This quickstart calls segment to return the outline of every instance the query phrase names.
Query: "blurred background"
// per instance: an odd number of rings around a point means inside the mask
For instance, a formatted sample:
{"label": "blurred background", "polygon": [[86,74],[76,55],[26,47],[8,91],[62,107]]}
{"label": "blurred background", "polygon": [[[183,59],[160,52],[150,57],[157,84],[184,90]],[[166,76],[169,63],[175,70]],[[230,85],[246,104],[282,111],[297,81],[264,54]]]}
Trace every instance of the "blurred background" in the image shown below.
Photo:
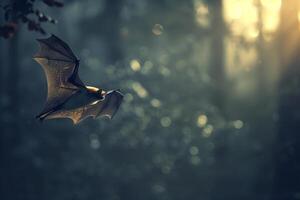
{"label": "blurred background", "polygon": [[[43,26],[47,33],[53,33],[68,43],[81,61],[80,74],[82,80],[88,85],[98,86],[107,90],[120,88],[125,95],[122,106],[113,120],[103,119],[87,119],[75,127],[69,119],[40,122],[34,116],[41,111],[45,101],[47,88],[44,70],[31,58],[38,48],[36,39],[48,36],[26,30],[37,28],[19,23],[15,34],[7,35],[8,39],[0,38],[0,103],[1,147],[0,168],[1,179],[0,200],[9,200],[184,200],[188,199],[215,200],[234,199],[281,200],[300,199],[300,87],[300,1],[296,0],[105,0],[69,0],[60,8],[51,8],[50,4],[53,0],[31,2],[59,22],[55,25],[50,23]],[[0,11],[2,24],[6,23],[4,12]]]}

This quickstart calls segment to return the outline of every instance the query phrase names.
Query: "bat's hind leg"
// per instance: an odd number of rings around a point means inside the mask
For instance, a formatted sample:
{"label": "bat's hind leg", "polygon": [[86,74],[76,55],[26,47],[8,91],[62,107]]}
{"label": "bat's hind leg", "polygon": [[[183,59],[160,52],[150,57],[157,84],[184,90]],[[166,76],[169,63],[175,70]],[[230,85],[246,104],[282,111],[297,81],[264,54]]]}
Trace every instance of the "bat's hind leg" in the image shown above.
{"label": "bat's hind leg", "polygon": [[56,111],[56,109],[53,109],[47,112],[44,112],[36,116],[36,119],[39,119],[41,122],[45,120],[45,118]]}
{"label": "bat's hind leg", "polygon": [[50,112],[49,112],[45,114],[40,114],[35,117],[36,119],[40,119],[38,120],[42,122],[43,121],[44,121],[45,118],[50,114],[52,113]]}

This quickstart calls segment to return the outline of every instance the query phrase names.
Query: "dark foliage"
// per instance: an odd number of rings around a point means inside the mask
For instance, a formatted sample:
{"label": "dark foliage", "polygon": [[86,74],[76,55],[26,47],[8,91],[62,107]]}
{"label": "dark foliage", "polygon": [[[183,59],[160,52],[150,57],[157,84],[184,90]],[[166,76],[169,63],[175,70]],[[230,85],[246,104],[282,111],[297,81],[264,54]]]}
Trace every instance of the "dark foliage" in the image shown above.
{"label": "dark foliage", "polygon": [[[4,14],[5,23],[0,26],[0,37],[6,38],[10,38],[14,36],[17,30],[20,23],[26,24],[28,30],[38,32],[44,35],[46,32],[42,26],[42,23],[52,23],[54,24],[58,22],[46,14],[42,11],[36,8],[36,0],[11,0],[8,4],[4,5],[0,5],[0,7]],[[42,0],[43,3],[50,7],[63,7],[63,3],[59,1],[53,0]]]}

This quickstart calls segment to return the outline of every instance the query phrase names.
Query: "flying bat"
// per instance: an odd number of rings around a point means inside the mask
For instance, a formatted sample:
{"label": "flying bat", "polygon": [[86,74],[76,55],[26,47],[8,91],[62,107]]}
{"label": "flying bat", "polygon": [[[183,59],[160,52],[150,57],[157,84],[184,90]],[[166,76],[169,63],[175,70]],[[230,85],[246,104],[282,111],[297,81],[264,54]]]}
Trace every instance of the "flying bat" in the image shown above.
{"label": "flying bat", "polygon": [[116,90],[109,91],[107,92],[102,89],[85,85],[80,79],[78,73],[79,65],[79,61],[70,48],[66,43],[54,35],[45,39],[37,39],[40,47],[38,52],[34,55],[33,59],[39,63],[44,70],[47,80],[47,85],[48,89],[47,98],[44,108],[37,117],[38,119],[43,120],[59,118],[68,118],[72,120],[74,124],[76,124],[89,117],[97,118],[99,116],[108,116],[111,120],[117,111],[123,99],[123,95],[120,91]]}

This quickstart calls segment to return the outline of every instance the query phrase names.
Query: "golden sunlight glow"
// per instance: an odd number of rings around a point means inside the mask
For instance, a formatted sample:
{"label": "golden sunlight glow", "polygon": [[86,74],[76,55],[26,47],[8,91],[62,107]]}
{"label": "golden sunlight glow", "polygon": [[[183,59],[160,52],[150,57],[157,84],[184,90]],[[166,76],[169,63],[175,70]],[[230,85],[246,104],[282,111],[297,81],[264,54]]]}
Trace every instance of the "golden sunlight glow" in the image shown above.
{"label": "golden sunlight glow", "polygon": [[282,1],[282,5],[281,12],[284,18],[281,24],[281,32],[283,37],[284,34],[284,38],[282,37],[282,38],[284,42],[281,43],[281,48],[283,49],[281,59],[283,64],[286,64],[290,62],[290,59],[299,55],[299,43],[300,35],[299,31],[300,27],[300,13],[299,15],[300,9],[300,1],[298,0],[284,0],[286,1]]}
{"label": "golden sunlight glow", "polygon": [[261,2],[262,6],[276,11],[279,11],[281,7],[282,2],[280,1],[282,0],[261,0]]}
{"label": "golden sunlight glow", "polygon": [[258,13],[257,9],[252,0],[224,0],[224,18],[225,22],[227,22],[231,31],[234,36],[242,36],[246,38],[244,39],[251,40],[255,39],[258,35],[257,25],[258,19]]}
{"label": "golden sunlight glow", "polygon": [[233,39],[229,37],[225,39],[225,63],[227,75],[230,77],[234,77],[241,73],[242,72],[249,71],[256,65],[258,60],[258,56],[257,49],[253,46],[247,48],[243,48],[243,45],[237,42]]}
{"label": "golden sunlight glow", "polygon": [[270,33],[274,33],[276,31],[279,24],[279,17],[278,12],[274,12],[274,10],[265,9],[263,12],[262,18],[263,22],[263,32]]}
{"label": "golden sunlight glow", "polygon": [[206,5],[202,2],[196,1],[195,4],[195,12],[196,10],[195,15],[196,21],[200,26],[204,27],[208,27],[209,25],[209,10],[207,5]]}
{"label": "golden sunlight glow", "polygon": [[299,28],[300,30],[300,11],[298,11],[297,16],[298,18]]}
{"label": "golden sunlight glow", "polygon": [[279,25],[280,20],[280,16],[281,0],[261,0],[261,3],[263,7],[262,14],[263,33],[274,33],[277,29]]}
{"label": "golden sunlight glow", "polygon": [[[279,24],[280,18],[280,11],[282,0],[260,0],[255,1],[251,0],[224,0],[224,21],[228,24],[232,34],[238,37],[242,37],[246,39],[246,41],[254,41],[258,37],[260,33],[259,26],[259,20],[261,20],[262,26],[262,30],[261,30],[263,34],[268,34],[276,32]],[[261,12],[261,19],[259,19],[259,12]],[[262,7],[259,7],[259,2]],[[258,9],[261,8],[261,10]]]}

